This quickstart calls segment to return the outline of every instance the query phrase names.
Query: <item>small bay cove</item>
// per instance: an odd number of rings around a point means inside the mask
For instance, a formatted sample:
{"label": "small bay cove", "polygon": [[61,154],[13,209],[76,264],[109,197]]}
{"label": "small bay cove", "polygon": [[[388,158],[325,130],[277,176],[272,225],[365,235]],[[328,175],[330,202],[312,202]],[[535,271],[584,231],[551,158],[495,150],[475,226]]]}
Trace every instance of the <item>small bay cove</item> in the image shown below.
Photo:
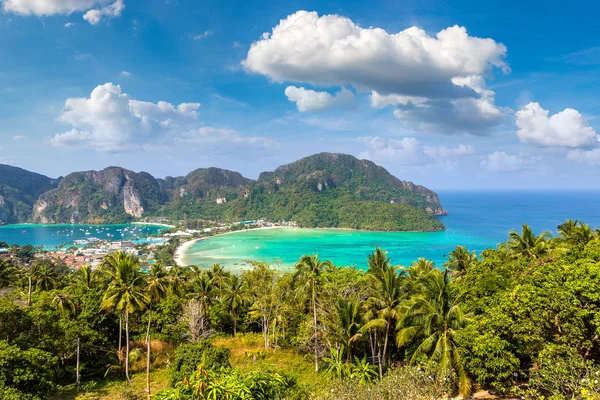
{"label": "small bay cove", "polygon": [[600,191],[498,191],[480,192],[460,191],[452,192],[439,191],[442,205],[449,211],[449,215],[441,218],[447,229],[441,232],[414,233],[410,232],[375,232],[348,230],[287,228],[246,231],[217,236],[191,243],[180,249],[179,260],[182,264],[204,266],[220,263],[233,272],[237,272],[246,267],[246,260],[267,262],[289,267],[295,263],[301,255],[319,253],[320,258],[330,260],[336,264],[346,266],[355,265],[361,269],[366,268],[367,255],[377,247],[388,250],[393,262],[407,266],[419,257],[431,259],[439,265],[445,262],[445,256],[459,244],[479,252],[506,240],[511,229],[519,230],[522,223],[528,223],[535,231],[548,230],[555,233],[557,225],[569,218],[581,220],[594,227],[600,226]]}
{"label": "small bay cove", "polygon": [[54,224],[50,225],[36,224],[24,224],[0,226],[0,242],[5,242],[11,244],[42,246],[46,249],[51,250],[61,247],[74,245],[75,241],[95,239],[112,241],[121,240],[143,240],[148,237],[155,235],[169,227],[165,225],[133,223],[131,224],[108,224],[104,225],[92,224]]}

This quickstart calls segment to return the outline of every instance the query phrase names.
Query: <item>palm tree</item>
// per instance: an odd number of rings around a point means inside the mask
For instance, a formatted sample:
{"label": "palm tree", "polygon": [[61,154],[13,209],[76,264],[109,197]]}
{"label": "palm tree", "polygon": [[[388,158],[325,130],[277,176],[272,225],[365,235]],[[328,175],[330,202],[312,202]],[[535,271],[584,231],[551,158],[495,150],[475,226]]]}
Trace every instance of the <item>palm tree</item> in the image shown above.
{"label": "palm tree", "polygon": [[311,256],[307,255],[302,256],[295,266],[296,271],[294,275],[292,285],[295,286],[296,281],[299,280],[304,283],[304,289],[310,293],[310,299],[313,312],[314,344],[315,372],[319,372],[318,353],[318,349],[317,345],[318,341],[317,299],[319,288],[321,275],[325,269],[334,266],[329,260],[321,261],[317,254]]}
{"label": "palm tree", "polygon": [[165,297],[168,289],[168,279],[167,274],[160,264],[153,264],[151,267],[147,277],[148,307],[149,312],[148,315],[148,322],[146,336],[147,351],[146,380],[146,384],[147,398],[150,399],[150,354],[151,350],[150,341],[150,330],[152,315],[152,305]]}
{"label": "palm tree", "polygon": [[81,284],[88,289],[92,287],[94,279],[94,275],[93,270],[92,270],[90,265],[85,265],[80,267],[76,274],[77,280]]}
{"label": "palm tree", "polygon": [[390,259],[387,251],[385,251],[380,248],[376,248],[368,257],[368,268],[367,272],[375,276],[381,276],[381,274],[391,266]]}
{"label": "palm tree", "polygon": [[131,383],[129,375],[129,315],[134,312],[143,308],[148,304],[149,300],[144,290],[144,278],[139,271],[139,260],[134,256],[121,252],[116,253],[105,256],[104,263],[115,269],[110,272],[112,277],[111,281],[103,297],[101,305],[101,310],[116,311],[123,312],[125,316],[126,349],[125,358],[125,371],[128,382]]}
{"label": "palm tree", "polygon": [[200,322],[200,329],[203,335],[208,327],[208,318],[209,306],[212,305],[214,288],[212,279],[205,272],[192,282],[192,293],[189,294],[190,297],[197,300],[201,317]]}
{"label": "palm tree", "polygon": [[46,291],[50,290],[54,288],[57,282],[58,275],[55,271],[53,267],[47,264],[34,264],[32,271],[32,277],[35,282],[36,288],[42,290]]}
{"label": "palm tree", "polygon": [[509,234],[509,239],[508,246],[514,253],[532,258],[537,258],[547,252],[547,242],[546,240],[550,234],[547,231],[543,232],[538,236],[535,235],[532,230],[527,224],[522,224],[522,233],[520,234],[513,229]]}
{"label": "palm tree", "polygon": [[361,332],[362,324],[362,317],[361,313],[363,304],[357,296],[352,296],[348,299],[340,297],[335,305],[335,311],[334,322],[332,328],[334,339],[340,344],[347,349],[347,353],[346,357],[348,362],[352,362],[352,349],[354,342],[362,336]]}
{"label": "palm tree", "polygon": [[591,227],[587,224],[569,219],[563,223],[558,226],[558,230],[561,235],[567,243],[574,245],[585,245],[591,241],[594,238],[595,234]]}
{"label": "palm tree", "polygon": [[594,238],[595,234],[591,227],[588,225],[584,223],[580,223],[580,226],[577,228],[576,239],[577,244],[581,245],[585,245],[591,241]]}
{"label": "palm tree", "polygon": [[56,308],[61,314],[63,317],[67,315],[75,314],[76,310],[75,302],[73,300],[68,294],[64,293],[56,293],[56,294],[52,301]]}
{"label": "palm tree", "polygon": [[567,219],[567,220],[559,225],[558,225],[557,229],[560,235],[567,240],[571,237],[577,228],[578,222],[579,221],[571,219]]}
{"label": "palm tree", "polygon": [[216,288],[217,292],[217,297],[220,299],[223,294],[223,289],[227,282],[229,274],[224,268],[221,264],[217,263],[212,265],[210,269],[207,272],[208,276],[212,281]]}
{"label": "palm tree", "polygon": [[416,345],[409,362],[413,365],[420,357],[425,356],[439,364],[439,377],[442,378],[452,371],[456,372],[459,380],[458,384],[460,393],[465,397],[470,393],[471,384],[462,363],[455,339],[458,330],[464,327],[467,320],[462,311],[459,296],[452,290],[448,270],[443,271],[433,270],[422,280],[422,293],[411,298],[407,305],[402,308],[401,316],[397,324],[397,346]]}
{"label": "palm tree", "polygon": [[455,250],[451,251],[448,256],[448,260],[445,264],[446,268],[452,271],[452,276],[457,278],[463,276],[468,270],[477,260],[475,251],[469,252],[469,250],[462,246],[456,246]]}
{"label": "palm tree", "polygon": [[187,283],[188,283],[188,277],[184,268],[178,266],[174,266],[169,273],[169,279],[170,283],[169,287],[172,293],[179,295],[183,294]]}
{"label": "palm tree", "polygon": [[389,337],[393,323],[399,318],[399,308],[404,297],[403,284],[405,277],[403,271],[398,272],[398,267],[389,267],[377,280],[373,294],[368,300],[369,305],[374,311],[370,321],[365,325],[364,329],[377,328],[384,330],[384,344],[382,358],[385,365],[386,360]]}
{"label": "palm tree", "polygon": [[168,277],[166,271],[158,264],[153,264],[150,269],[147,276],[147,289],[149,302],[148,305],[149,314],[148,319],[148,324],[146,336],[146,341],[148,341],[152,314],[152,306],[166,296],[169,285]]}
{"label": "palm tree", "polygon": [[228,281],[224,290],[225,296],[224,300],[225,300],[227,307],[233,321],[233,335],[235,336],[237,332],[237,321],[240,309],[246,304],[245,291],[245,282],[236,275],[232,275]]}
{"label": "palm tree", "polygon": [[13,264],[9,261],[4,259],[0,259],[0,288],[7,287],[14,283],[13,280],[16,275],[17,270]]}

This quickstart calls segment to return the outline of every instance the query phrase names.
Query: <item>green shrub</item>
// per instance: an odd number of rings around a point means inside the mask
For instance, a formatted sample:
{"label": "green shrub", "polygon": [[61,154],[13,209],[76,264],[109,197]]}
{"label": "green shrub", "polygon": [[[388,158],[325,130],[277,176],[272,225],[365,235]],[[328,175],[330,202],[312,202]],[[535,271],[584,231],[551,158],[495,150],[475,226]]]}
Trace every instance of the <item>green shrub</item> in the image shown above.
{"label": "green shrub", "polygon": [[428,400],[441,398],[446,394],[452,391],[452,377],[438,378],[435,365],[429,366],[411,367],[407,366],[391,369],[382,379],[371,384],[363,384],[357,379],[338,379],[322,391],[314,394],[310,399],[329,400],[360,400],[383,399],[397,399]]}
{"label": "green shrub", "polygon": [[34,348],[23,350],[17,346],[13,346],[4,341],[0,341],[0,399],[4,400],[21,399],[35,399],[42,398],[46,396],[56,388],[53,382],[53,369],[57,362],[56,358],[46,351]]}
{"label": "green shrub", "polygon": [[185,378],[193,375],[201,364],[206,370],[217,369],[224,367],[229,367],[229,349],[217,348],[208,341],[199,341],[201,342],[190,344],[185,344],[178,347],[175,354],[175,360],[171,366],[170,379],[170,386],[173,387]]}
{"label": "green shrub", "polygon": [[236,369],[224,368],[217,370],[210,370],[201,366],[192,374],[177,384],[174,389],[166,389],[154,395],[152,400],[185,400],[216,399],[245,400],[298,400],[305,399],[307,395],[306,391],[298,385],[295,378],[282,372],[270,371],[254,371],[243,373]]}

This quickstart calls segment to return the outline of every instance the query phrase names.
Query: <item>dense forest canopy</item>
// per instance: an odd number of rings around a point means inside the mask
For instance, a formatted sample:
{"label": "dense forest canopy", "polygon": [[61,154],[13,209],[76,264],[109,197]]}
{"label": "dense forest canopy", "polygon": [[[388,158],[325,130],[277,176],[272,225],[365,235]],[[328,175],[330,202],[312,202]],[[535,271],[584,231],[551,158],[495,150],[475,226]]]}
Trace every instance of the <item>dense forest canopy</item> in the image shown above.
{"label": "dense forest canopy", "polygon": [[335,227],[393,231],[435,231],[444,229],[444,225],[434,216],[446,214],[436,193],[424,187],[400,180],[375,163],[343,154],[320,153],[280,167],[274,171],[262,173],[257,181],[249,179],[236,172],[217,168],[196,169],[185,176],[158,179],[145,172],[138,173],[118,167],[110,167],[100,171],[74,172],[58,181],[19,169],[9,170],[5,176],[0,175],[0,223],[30,222],[47,223],[124,223],[147,217],[162,218],[174,221],[194,219],[231,222],[244,220],[293,221],[304,227]]}
{"label": "dense forest canopy", "polygon": [[[175,245],[167,247],[145,274],[136,257],[122,253],[109,254],[97,271],[85,266],[73,272],[53,260],[35,257],[13,246],[13,257],[0,261],[0,399],[44,399],[55,393],[73,396],[78,340],[80,344],[81,393],[95,391],[86,382],[121,381],[120,391],[131,398],[152,395],[154,399],[224,398],[241,399],[356,399],[383,398],[431,399],[457,393],[467,394],[483,389],[528,399],[583,399],[600,397],[600,233],[581,222],[568,221],[558,226],[559,234],[535,233],[526,225],[511,233],[507,242],[478,254],[458,245],[448,256],[446,264],[437,266],[427,259],[418,259],[411,265],[397,267],[382,248],[368,255],[368,271],[334,265],[315,254],[302,257],[290,273],[259,262],[239,275],[232,275],[217,264],[208,269],[176,267],[165,269]],[[136,390],[126,382],[147,372],[166,371],[170,382],[161,386],[151,378]],[[291,359],[300,355],[298,364],[275,368],[265,360]],[[236,350],[259,338],[254,350],[241,354]]]}

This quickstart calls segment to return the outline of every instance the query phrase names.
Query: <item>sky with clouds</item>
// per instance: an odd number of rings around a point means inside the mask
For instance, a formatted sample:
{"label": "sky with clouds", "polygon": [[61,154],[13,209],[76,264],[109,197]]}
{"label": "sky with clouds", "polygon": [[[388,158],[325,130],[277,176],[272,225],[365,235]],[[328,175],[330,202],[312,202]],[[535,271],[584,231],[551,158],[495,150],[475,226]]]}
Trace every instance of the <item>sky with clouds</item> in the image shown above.
{"label": "sky with clouds", "polygon": [[319,151],[342,152],[375,161],[400,178],[438,189],[489,189],[600,188],[600,25],[595,21],[600,7],[591,1],[553,2],[397,1],[286,1],[96,0],[0,0],[0,161],[55,177],[77,170],[100,169],[113,164],[159,176],[181,175],[200,167],[216,166],[239,171],[249,177]]}

